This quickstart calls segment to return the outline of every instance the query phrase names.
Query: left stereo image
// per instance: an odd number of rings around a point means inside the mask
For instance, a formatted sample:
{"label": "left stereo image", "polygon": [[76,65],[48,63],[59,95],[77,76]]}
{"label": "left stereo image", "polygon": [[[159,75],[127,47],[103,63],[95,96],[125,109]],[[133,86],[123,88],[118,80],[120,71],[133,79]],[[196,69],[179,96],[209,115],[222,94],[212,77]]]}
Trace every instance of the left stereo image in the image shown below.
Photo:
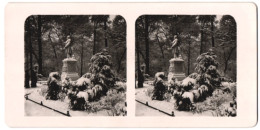
{"label": "left stereo image", "polygon": [[126,91],[127,91],[126,82],[126,21],[122,16],[118,15],[31,15],[25,20],[24,27],[24,96],[24,115],[27,116],[126,116],[127,112]]}

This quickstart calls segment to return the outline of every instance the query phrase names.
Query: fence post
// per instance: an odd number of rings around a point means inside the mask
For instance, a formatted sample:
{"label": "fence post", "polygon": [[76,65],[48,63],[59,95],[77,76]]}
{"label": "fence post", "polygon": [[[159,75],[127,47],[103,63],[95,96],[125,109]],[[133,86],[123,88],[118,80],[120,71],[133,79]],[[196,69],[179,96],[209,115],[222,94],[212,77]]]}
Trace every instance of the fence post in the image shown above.
{"label": "fence post", "polygon": [[25,95],[25,99],[28,100],[28,95]]}
{"label": "fence post", "polygon": [[174,112],[173,110],[172,112],[172,116],[175,117]]}

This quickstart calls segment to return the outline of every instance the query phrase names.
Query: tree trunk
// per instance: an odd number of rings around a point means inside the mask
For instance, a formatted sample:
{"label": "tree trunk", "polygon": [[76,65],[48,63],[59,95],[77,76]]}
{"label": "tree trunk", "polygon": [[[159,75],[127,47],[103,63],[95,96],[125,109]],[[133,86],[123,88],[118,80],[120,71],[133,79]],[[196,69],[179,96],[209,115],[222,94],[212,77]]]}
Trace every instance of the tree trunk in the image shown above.
{"label": "tree trunk", "polygon": [[116,57],[117,61],[117,73],[119,73],[121,66],[121,62],[119,56],[118,52],[117,54],[116,52],[117,58]]}
{"label": "tree trunk", "polygon": [[50,33],[49,31],[48,37],[49,39],[53,50],[54,56],[56,59],[58,58],[57,55],[54,43],[52,41],[50,34]]}
{"label": "tree trunk", "polygon": [[27,88],[29,88],[30,85],[29,84],[30,79],[29,74],[29,65],[28,67],[29,63],[29,55],[28,51],[25,51],[25,83],[24,87]]}
{"label": "tree trunk", "polygon": [[97,26],[95,22],[94,23],[94,27],[93,40],[93,55],[95,55],[95,51],[96,41],[96,26]]}
{"label": "tree trunk", "polygon": [[136,35],[135,39],[136,37],[135,42],[136,40],[136,47],[137,53],[136,51],[137,57],[137,79],[138,83],[137,86],[138,88],[142,88],[143,87],[143,83],[142,76],[143,76],[140,68],[140,62],[139,49],[140,49],[138,39],[139,41],[137,33],[137,31],[135,35]]}
{"label": "tree trunk", "polygon": [[145,59],[146,61],[145,56],[142,52],[143,51],[137,50],[138,53],[141,54],[142,57],[145,62]]}
{"label": "tree trunk", "polygon": [[225,61],[224,72],[225,75],[228,67],[228,62]]}
{"label": "tree trunk", "polygon": [[214,20],[215,19],[211,18],[211,37],[212,43],[212,47],[215,47],[214,36],[214,22],[213,24]]}
{"label": "tree trunk", "polygon": [[30,84],[29,86],[29,80],[30,82],[29,77],[29,70],[25,70],[25,86],[23,87],[28,88],[29,88]]}
{"label": "tree trunk", "polygon": [[189,40],[188,53],[188,75],[190,75],[190,46],[191,42]]}
{"label": "tree trunk", "polygon": [[201,39],[200,50],[200,54],[204,53],[203,52],[203,34],[204,36],[202,28],[200,32],[201,34]]}
{"label": "tree trunk", "polygon": [[37,33],[38,37],[37,35],[38,39],[38,58],[39,56],[38,60],[39,58],[38,62],[39,66],[39,70],[38,70],[41,75],[42,73],[42,47],[41,36],[41,32],[42,24],[41,15],[38,15],[38,26],[37,30],[38,28]]}
{"label": "tree trunk", "polygon": [[[225,58],[225,63],[224,63],[225,64],[225,67],[224,67],[224,74],[226,74],[226,72],[228,68],[228,63],[231,57],[231,55],[235,49],[236,47],[234,47],[230,49],[229,53],[227,58]],[[224,53],[224,54],[226,54]],[[225,55],[224,56],[225,56]]]}
{"label": "tree trunk", "polygon": [[148,17],[146,14],[145,19],[145,39],[146,53],[146,61],[145,59],[146,69],[145,71],[148,75],[149,73],[149,38],[148,29],[149,25],[148,21]]}
{"label": "tree trunk", "polygon": [[83,74],[83,54],[84,46],[82,45],[84,45],[82,41],[81,46],[82,44],[81,51],[81,68],[80,73],[82,77]]}
{"label": "tree trunk", "polygon": [[58,57],[57,56],[56,50],[54,45],[52,45],[54,56],[57,60]]}
{"label": "tree trunk", "polygon": [[118,61],[118,66],[117,70],[118,74],[121,68],[121,62],[123,59],[125,55],[126,51],[126,48]]}
{"label": "tree trunk", "polygon": [[27,20],[25,25],[26,27],[25,42],[26,42],[25,45],[25,82],[24,86],[25,88],[29,88],[30,84],[29,83],[30,79],[29,74],[29,67],[30,69],[29,64],[29,55],[28,44],[30,44],[29,41],[30,36],[29,33],[29,20]]}
{"label": "tree trunk", "polygon": [[32,51],[32,47],[31,34],[31,29],[29,26],[29,32],[28,30],[29,34],[29,45],[30,59],[30,73],[31,85],[32,87],[33,73],[33,60]]}
{"label": "tree trunk", "polygon": [[162,56],[163,60],[164,58],[164,54],[163,47],[160,42],[158,36],[159,35],[156,35],[158,44],[160,48]]}
{"label": "tree trunk", "polygon": [[104,22],[104,26],[105,38],[105,47],[108,47],[107,34],[107,18]]}

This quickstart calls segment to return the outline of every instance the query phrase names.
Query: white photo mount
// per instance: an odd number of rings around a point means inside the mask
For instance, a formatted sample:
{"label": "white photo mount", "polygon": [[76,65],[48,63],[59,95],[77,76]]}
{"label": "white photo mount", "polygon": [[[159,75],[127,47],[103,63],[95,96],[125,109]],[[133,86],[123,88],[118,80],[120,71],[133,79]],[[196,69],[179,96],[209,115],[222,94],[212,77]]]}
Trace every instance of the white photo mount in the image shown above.
{"label": "white photo mount", "polygon": [[[5,98],[5,120],[8,126],[13,127],[252,127],[256,125],[257,121],[257,32],[257,6],[253,3],[9,3],[5,9]],[[126,20],[127,24],[127,86],[131,86],[127,88],[127,117],[48,117],[44,116],[38,117],[28,117],[24,116],[24,63],[24,22],[28,16],[37,14],[46,15],[75,15],[114,14],[123,16]],[[138,17],[145,14],[168,15],[199,15],[197,14],[205,15],[209,14],[230,15],[234,17],[237,23],[237,103],[238,101],[237,117],[233,118],[209,117],[136,117],[135,114],[135,63],[135,22]],[[14,82],[14,76],[16,77]]]}

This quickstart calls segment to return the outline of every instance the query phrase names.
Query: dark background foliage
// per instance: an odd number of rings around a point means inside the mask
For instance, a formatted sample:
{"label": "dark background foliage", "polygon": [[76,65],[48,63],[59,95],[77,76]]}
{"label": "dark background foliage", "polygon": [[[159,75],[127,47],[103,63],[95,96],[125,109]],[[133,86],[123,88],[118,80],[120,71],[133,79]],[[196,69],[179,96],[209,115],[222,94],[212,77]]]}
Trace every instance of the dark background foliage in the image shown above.
{"label": "dark background foliage", "polygon": [[140,69],[140,66],[145,65],[146,67],[145,72],[153,77],[156,72],[168,72],[169,60],[173,57],[171,52],[166,48],[169,48],[174,35],[178,35],[181,46],[181,54],[185,62],[185,70],[186,76],[194,72],[195,72],[196,60],[199,55],[206,52],[211,48],[212,48],[217,56],[216,60],[219,62],[219,68],[218,68],[220,75],[230,78],[236,82],[236,59],[237,31],[235,19],[232,16],[228,15],[219,16],[215,15],[143,15],[138,18],[136,22],[136,70]]}
{"label": "dark background foliage", "polygon": [[62,66],[62,61],[66,56],[64,49],[66,39],[67,35],[71,35],[72,41],[74,44],[73,49],[73,53],[78,61],[77,63],[78,73],[82,75],[89,71],[90,64],[90,58],[95,54],[99,52],[104,48],[108,48],[107,49],[112,58],[113,65],[112,68],[115,72],[116,76],[122,78],[126,78],[126,21],[122,16],[116,15],[48,15],[32,15],[26,19],[25,24],[25,77],[29,77],[30,71],[35,64],[39,64],[39,73],[46,77],[47,77],[50,72],[56,71],[61,72]]}

